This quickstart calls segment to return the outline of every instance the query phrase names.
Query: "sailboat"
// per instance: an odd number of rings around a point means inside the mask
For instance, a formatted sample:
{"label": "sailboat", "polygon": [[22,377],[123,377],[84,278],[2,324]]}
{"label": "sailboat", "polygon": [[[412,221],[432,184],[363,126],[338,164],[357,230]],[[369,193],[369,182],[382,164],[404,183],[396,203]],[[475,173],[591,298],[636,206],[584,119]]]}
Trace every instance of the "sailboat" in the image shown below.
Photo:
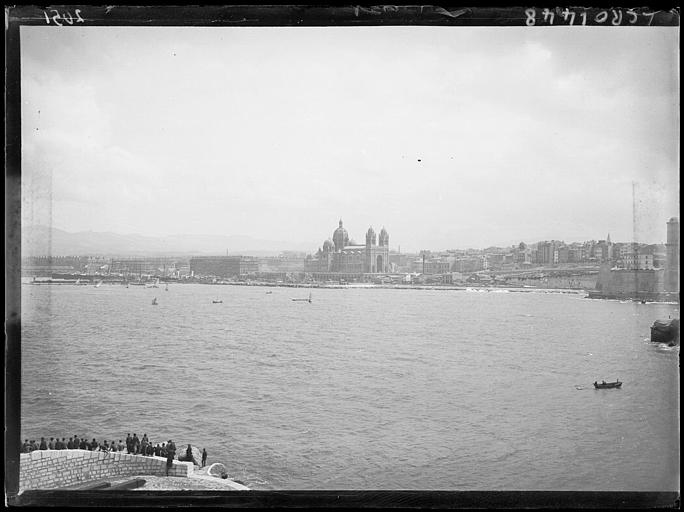
{"label": "sailboat", "polygon": [[158,305],[157,298],[155,297],[152,302],[152,305]]}
{"label": "sailboat", "polygon": [[312,297],[311,293],[310,293],[308,298],[293,298],[290,300],[294,301],[307,302],[311,303],[312,301]]}
{"label": "sailboat", "polygon": [[103,281],[104,280],[100,280],[95,286],[96,287],[100,287],[102,285]]}

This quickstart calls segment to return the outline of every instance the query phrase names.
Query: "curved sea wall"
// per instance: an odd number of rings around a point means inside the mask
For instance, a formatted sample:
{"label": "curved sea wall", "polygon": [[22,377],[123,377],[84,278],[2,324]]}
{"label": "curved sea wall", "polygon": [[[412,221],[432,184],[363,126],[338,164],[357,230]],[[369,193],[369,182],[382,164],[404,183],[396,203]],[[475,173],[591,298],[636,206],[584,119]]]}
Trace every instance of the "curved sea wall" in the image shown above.
{"label": "curved sea wall", "polygon": [[[103,479],[142,475],[166,476],[166,458],[154,456],[144,456],[118,452],[108,452],[66,449],[68,450],[38,450],[20,455],[20,491],[31,489],[54,489]],[[174,459],[173,465],[168,472],[168,476],[189,477],[195,471],[192,462],[182,462]]]}

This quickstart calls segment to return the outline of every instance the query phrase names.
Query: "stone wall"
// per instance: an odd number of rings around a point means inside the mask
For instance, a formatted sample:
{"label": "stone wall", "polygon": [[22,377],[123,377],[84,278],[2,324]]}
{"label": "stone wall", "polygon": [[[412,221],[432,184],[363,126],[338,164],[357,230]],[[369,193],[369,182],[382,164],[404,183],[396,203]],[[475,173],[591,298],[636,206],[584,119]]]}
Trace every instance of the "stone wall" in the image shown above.
{"label": "stone wall", "polygon": [[660,294],[664,294],[664,273],[662,269],[646,270],[629,270],[621,269],[613,270],[607,265],[603,265],[600,270],[596,288],[604,296],[610,298],[645,298],[656,297]]}
{"label": "stone wall", "polygon": [[[141,475],[166,476],[166,458],[151,456],[134,455],[120,452],[102,452],[82,450],[38,450],[20,455],[20,491],[31,489],[52,489],[109,478],[116,478]],[[194,472],[193,463],[174,460],[173,465],[169,470],[168,476],[188,477]]]}

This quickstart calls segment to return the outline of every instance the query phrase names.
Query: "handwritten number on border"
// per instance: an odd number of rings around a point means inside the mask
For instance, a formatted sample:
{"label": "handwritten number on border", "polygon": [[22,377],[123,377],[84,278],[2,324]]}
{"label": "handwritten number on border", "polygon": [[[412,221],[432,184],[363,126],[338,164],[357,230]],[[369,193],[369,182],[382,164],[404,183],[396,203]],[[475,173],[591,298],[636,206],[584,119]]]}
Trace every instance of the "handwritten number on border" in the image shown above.
{"label": "handwritten number on border", "polygon": [[[562,12],[559,8],[553,10],[546,8],[540,11],[540,17],[537,19],[538,11],[534,8],[529,8],[524,11],[525,17],[525,25],[534,27],[537,23],[542,24],[554,25],[554,21],[561,24],[574,25],[578,14],[581,20],[582,26],[587,24],[588,13],[586,9],[577,12],[566,7]],[[647,26],[651,26],[654,18],[658,11],[637,13],[634,9],[627,9],[624,13],[622,9],[611,9],[609,10],[600,10],[593,15],[593,20],[595,24],[602,24],[607,23],[609,19],[612,26],[619,26],[623,24],[635,25],[639,20],[639,14],[648,20]],[[555,14],[558,14],[558,20],[562,21],[557,21]]]}
{"label": "handwritten number on border", "polygon": [[61,13],[56,9],[50,9],[50,13],[55,13],[51,16],[48,15],[48,11],[46,9],[44,12],[45,19],[48,26],[51,22],[58,26],[64,26],[60,21],[61,20],[69,25],[73,25],[74,22],[80,23],[84,23],[84,19],[80,16],[81,10],[76,8],[74,12],[76,18],[68,11]]}

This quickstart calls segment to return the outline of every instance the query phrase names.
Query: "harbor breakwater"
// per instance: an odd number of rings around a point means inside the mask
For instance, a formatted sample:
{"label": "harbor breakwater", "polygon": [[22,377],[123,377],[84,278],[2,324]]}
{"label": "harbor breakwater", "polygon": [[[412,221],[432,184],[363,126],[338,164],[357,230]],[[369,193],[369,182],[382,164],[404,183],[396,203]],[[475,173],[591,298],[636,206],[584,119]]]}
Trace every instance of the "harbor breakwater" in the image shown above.
{"label": "harbor breakwater", "polygon": [[[167,473],[166,458],[154,456],[144,456],[118,452],[108,452],[68,449],[66,450],[38,450],[20,455],[20,491],[36,489],[55,489],[102,480],[145,475],[164,477],[192,477],[195,468],[192,462],[174,460]],[[248,489],[236,483],[232,487],[237,490]]]}

